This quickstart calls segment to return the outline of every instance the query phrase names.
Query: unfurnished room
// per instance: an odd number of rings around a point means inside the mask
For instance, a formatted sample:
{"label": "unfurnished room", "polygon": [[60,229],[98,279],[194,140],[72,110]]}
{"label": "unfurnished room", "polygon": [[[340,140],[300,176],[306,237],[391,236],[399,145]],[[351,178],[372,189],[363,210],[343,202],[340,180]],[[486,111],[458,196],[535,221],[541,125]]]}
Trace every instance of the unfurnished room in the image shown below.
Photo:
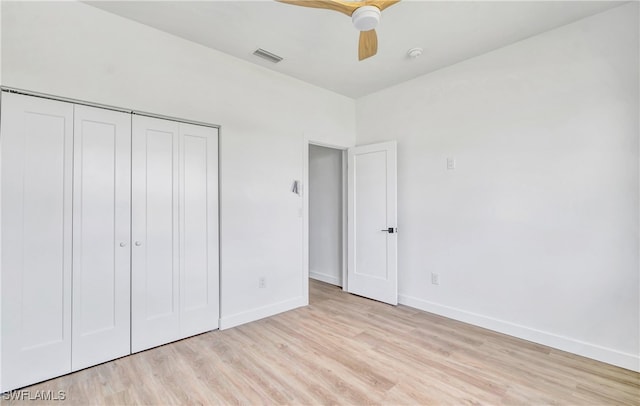
{"label": "unfurnished room", "polygon": [[640,405],[640,1],[458,1],[398,0],[0,1],[0,404],[242,405]]}

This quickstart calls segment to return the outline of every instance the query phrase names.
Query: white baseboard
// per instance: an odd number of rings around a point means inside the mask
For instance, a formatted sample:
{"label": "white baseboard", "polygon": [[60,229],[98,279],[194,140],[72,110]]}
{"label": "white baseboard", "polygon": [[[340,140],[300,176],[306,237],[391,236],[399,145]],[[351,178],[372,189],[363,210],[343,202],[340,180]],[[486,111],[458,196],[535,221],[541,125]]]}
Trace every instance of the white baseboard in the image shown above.
{"label": "white baseboard", "polygon": [[301,297],[298,297],[251,310],[220,318],[220,330],[224,330],[230,328],[254,321],[271,316],[300,307],[305,306],[305,298]]}
{"label": "white baseboard", "polygon": [[342,286],[342,281],[337,277],[323,273],[315,271],[310,270],[309,273],[309,277],[316,280],[334,285],[338,286]]}
{"label": "white baseboard", "polygon": [[422,299],[400,294],[399,303],[421,310],[495,331],[526,340],[610,364],[634,371],[640,372],[640,355],[621,352],[616,350],[584,342],[570,338],[493,318],[459,309],[430,302]]}

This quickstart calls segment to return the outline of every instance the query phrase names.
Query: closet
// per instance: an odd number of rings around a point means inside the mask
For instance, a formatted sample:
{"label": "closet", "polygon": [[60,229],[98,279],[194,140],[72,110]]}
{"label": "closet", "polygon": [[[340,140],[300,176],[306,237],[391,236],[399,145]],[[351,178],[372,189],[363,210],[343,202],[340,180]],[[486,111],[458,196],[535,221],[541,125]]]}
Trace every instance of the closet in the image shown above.
{"label": "closet", "polygon": [[132,351],[136,352],[193,335],[218,328],[218,202],[217,129],[140,116],[134,116],[133,128],[132,181],[132,319]]}
{"label": "closet", "polygon": [[0,124],[0,392],[12,390],[159,345],[217,328],[219,316],[218,251],[218,132],[216,128],[38,97],[2,92]]}

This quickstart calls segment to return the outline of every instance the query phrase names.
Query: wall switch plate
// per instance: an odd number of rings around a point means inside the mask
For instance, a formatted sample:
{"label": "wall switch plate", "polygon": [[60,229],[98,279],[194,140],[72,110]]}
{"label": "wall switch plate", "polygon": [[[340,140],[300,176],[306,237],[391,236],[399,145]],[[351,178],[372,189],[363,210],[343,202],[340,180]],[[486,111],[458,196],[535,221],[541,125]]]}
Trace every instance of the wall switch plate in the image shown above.
{"label": "wall switch plate", "polygon": [[432,271],[431,276],[431,283],[435,285],[439,285],[439,274],[437,273],[433,273]]}
{"label": "wall switch plate", "polygon": [[451,157],[448,157],[447,160],[447,169],[450,170],[451,170],[455,169],[456,165],[456,163],[455,158]]}

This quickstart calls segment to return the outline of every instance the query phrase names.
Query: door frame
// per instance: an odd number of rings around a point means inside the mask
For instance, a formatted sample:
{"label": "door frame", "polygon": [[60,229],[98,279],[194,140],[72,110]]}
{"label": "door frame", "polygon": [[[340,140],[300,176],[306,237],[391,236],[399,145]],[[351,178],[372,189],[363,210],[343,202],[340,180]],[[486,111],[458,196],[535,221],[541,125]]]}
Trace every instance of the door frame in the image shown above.
{"label": "door frame", "polygon": [[309,305],[309,219],[310,215],[309,210],[309,147],[313,145],[338,150],[342,152],[342,200],[341,204],[342,238],[342,290],[347,292],[347,268],[348,264],[347,239],[347,231],[348,227],[347,220],[347,175],[347,151],[352,145],[326,143],[322,141],[317,141],[314,137],[305,135],[303,145],[303,166],[302,193],[303,205],[302,209],[303,225],[302,235],[303,247],[303,271],[302,292],[305,305]]}

